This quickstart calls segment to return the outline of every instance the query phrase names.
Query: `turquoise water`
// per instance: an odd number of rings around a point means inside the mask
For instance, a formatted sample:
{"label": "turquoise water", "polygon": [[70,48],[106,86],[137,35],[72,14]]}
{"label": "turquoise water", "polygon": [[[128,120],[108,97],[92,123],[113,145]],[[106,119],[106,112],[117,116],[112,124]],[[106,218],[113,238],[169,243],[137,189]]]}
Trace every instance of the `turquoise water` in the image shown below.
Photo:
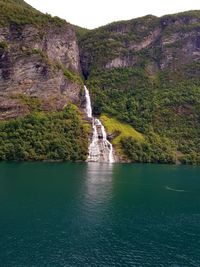
{"label": "turquoise water", "polygon": [[90,164],[82,163],[78,164],[52,163],[0,163],[0,266],[5,267],[92,266],[186,266],[200,266],[200,167],[195,167],[151,165],[113,164]]}

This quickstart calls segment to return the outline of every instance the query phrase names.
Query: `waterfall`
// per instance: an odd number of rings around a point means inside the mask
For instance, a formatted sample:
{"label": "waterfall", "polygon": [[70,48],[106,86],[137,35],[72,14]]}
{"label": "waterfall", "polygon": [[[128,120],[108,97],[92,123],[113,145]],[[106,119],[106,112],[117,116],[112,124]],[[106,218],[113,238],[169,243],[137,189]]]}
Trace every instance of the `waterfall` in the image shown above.
{"label": "waterfall", "polygon": [[89,92],[86,86],[84,86],[85,95],[86,103],[86,111],[87,117],[92,118],[92,110],[91,101],[90,97]]}
{"label": "waterfall", "polygon": [[92,118],[92,126],[93,130],[91,142],[89,146],[89,153],[87,161],[90,162],[107,162],[112,163],[114,162],[113,151],[113,147],[111,143],[107,140],[107,135],[104,127],[99,119],[93,117],[92,115],[92,111],[91,100],[89,92],[86,86],[84,86],[86,105],[85,111],[87,115],[88,118]]}

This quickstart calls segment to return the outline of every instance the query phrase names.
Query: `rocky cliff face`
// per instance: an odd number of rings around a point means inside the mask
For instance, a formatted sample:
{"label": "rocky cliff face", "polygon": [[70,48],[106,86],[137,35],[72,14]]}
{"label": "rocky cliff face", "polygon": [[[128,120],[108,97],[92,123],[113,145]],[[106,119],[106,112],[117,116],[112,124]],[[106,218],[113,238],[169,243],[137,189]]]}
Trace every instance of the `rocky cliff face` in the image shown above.
{"label": "rocky cliff face", "polygon": [[22,100],[24,96],[41,99],[42,108],[46,110],[51,109],[60,109],[69,101],[78,103],[79,99],[79,94],[82,87],[80,75],[79,52],[74,28],[66,22],[61,22],[58,26],[50,21],[41,27],[41,25],[27,24],[13,22],[9,22],[4,25],[0,26],[0,119],[13,118],[28,113],[29,110]]}
{"label": "rocky cliff face", "polygon": [[152,73],[152,67],[153,65],[154,75],[158,70],[162,70],[168,67],[177,67],[178,65],[187,64],[200,59],[200,16],[198,11],[196,12],[191,12],[181,13],[176,15],[166,16],[159,18],[152,16],[148,16],[138,19],[130,20],[132,21],[114,23],[89,32],[83,35],[79,40],[81,63],[84,74],[87,78],[93,69],[108,69],[137,66],[145,63],[148,71],[149,67]]}

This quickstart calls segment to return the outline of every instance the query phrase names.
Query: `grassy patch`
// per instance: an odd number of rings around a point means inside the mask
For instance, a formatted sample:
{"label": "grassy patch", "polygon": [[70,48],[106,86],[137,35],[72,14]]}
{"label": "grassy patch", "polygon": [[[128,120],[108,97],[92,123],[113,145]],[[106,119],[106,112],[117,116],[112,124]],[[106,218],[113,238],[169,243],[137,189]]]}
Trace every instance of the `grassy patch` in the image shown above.
{"label": "grassy patch", "polygon": [[136,140],[139,141],[143,141],[144,139],[143,135],[137,131],[131,126],[129,124],[123,123],[114,118],[111,118],[106,115],[101,115],[100,119],[103,124],[107,130],[109,134],[115,134],[115,132],[117,136],[113,139],[113,143],[114,145],[118,145],[123,137],[131,137]]}
{"label": "grassy patch", "polygon": [[28,107],[29,111],[41,111],[41,107],[42,101],[39,99],[35,97],[32,97],[24,95],[20,95],[16,96],[20,99],[20,102]]}
{"label": "grassy patch", "polygon": [[70,80],[70,81],[75,83],[78,84],[83,85],[83,82],[80,76],[76,73],[71,71],[72,70],[64,69],[63,73],[66,78]]}
{"label": "grassy patch", "polygon": [[0,50],[6,50],[8,47],[8,43],[5,41],[1,41],[0,44]]}
{"label": "grassy patch", "polygon": [[113,135],[114,137],[112,141],[113,145],[115,146],[116,150],[120,155],[123,154],[121,148],[121,141],[122,139],[130,137],[139,142],[143,142],[144,140],[144,138],[142,134],[138,132],[131,126],[129,124],[123,123],[114,118],[111,118],[104,114],[99,118],[105,127],[109,135]]}
{"label": "grassy patch", "polygon": [[77,73],[71,70],[65,68],[65,66],[59,62],[56,62],[54,65],[55,68],[59,70],[62,70],[63,71],[63,75],[69,80],[70,80],[70,81],[83,86],[83,81],[80,75]]}

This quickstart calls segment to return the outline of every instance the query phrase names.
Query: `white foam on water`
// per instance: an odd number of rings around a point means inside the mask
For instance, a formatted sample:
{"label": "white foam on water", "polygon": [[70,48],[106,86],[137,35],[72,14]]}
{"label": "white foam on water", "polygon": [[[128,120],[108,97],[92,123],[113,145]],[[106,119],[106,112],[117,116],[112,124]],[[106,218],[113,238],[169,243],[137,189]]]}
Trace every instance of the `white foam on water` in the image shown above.
{"label": "white foam on water", "polygon": [[185,190],[177,189],[172,188],[168,186],[166,186],[165,189],[168,190],[178,192],[187,192]]}

